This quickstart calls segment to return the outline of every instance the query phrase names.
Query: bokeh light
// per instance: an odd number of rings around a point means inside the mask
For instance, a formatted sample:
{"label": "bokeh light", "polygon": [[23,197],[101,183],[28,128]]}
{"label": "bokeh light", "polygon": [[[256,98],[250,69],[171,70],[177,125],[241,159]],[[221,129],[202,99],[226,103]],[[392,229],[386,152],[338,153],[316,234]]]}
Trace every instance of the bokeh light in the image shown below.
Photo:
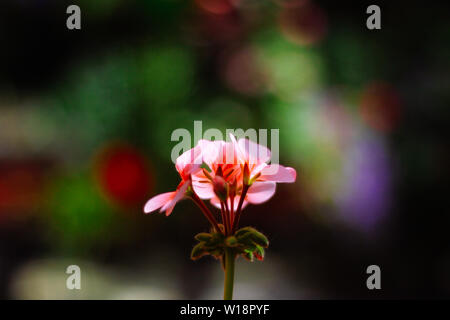
{"label": "bokeh light", "polygon": [[226,83],[231,89],[243,94],[253,96],[262,94],[267,88],[267,77],[266,75],[259,57],[259,53],[255,48],[249,47],[245,47],[243,48],[239,48],[226,55],[224,59],[226,61],[221,63],[223,76]]}
{"label": "bokeh light", "polygon": [[48,190],[49,194],[47,202],[48,213],[44,218],[44,223],[49,227],[47,236],[53,245],[64,252],[71,252],[74,254],[85,253],[94,248],[104,247],[111,243],[119,234],[112,231],[117,223],[116,214],[115,210],[103,200],[99,191],[93,183],[93,179],[87,174],[80,173],[76,174],[74,173],[69,176],[65,176],[55,180]]}
{"label": "bokeh light", "polygon": [[387,148],[382,137],[366,132],[360,134],[346,155],[343,167],[343,186],[337,195],[336,198],[341,213],[346,222],[362,231],[373,235],[377,228],[386,216],[390,209],[391,199],[390,195],[392,190],[391,165]]}
{"label": "bokeh light", "polygon": [[210,13],[221,15],[222,14],[226,14],[230,13],[233,9],[233,5],[232,1],[228,0],[195,0],[195,3],[201,8],[206,11]]}
{"label": "bokeh light", "polygon": [[383,132],[390,132],[397,126],[400,119],[401,111],[401,101],[399,95],[394,88],[384,83],[372,83],[365,87],[361,95],[360,109],[360,116],[366,124],[376,130]]}
{"label": "bokeh light", "polygon": [[278,33],[271,31],[267,31],[259,35],[255,40],[256,45],[260,53],[260,57],[263,68],[267,74],[269,90],[276,94],[279,98],[285,100],[294,99],[306,91],[312,91],[317,90],[321,86],[323,79],[323,62],[320,54],[316,51],[310,49],[300,48],[282,38]]}
{"label": "bokeh light", "polygon": [[314,45],[319,43],[325,36],[327,32],[328,24],[326,16],[323,10],[318,6],[312,3],[307,2],[298,6],[293,3],[284,3],[284,9],[282,9],[279,15],[279,23],[281,31],[289,41],[301,45]]}
{"label": "bokeh light", "polygon": [[125,144],[116,143],[106,147],[100,152],[96,159],[95,168],[95,173],[102,190],[108,198],[115,204],[126,207],[140,207],[152,191],[153,179],[151,172],[149,170],[149,166],[145,158],[134,148]]}

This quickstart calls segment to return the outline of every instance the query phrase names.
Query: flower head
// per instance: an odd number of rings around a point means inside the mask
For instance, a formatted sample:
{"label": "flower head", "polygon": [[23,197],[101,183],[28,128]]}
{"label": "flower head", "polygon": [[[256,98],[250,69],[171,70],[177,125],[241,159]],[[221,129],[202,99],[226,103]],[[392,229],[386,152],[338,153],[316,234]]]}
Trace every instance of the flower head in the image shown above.
{"label": "flower head", "polygon": [[242,209],[249,204],[260,204],[270,199],[275,193],[276,183],[288,182],[294,182],[296,178],[296,173],[295,169],[276,164],[269,164],[271,157],[271,151],[266,147],[246,139],[237,139],[230,134],[231,142],[200,140],[196,147],[187,151],[177,158],[175,166],[182,180],[175,191],[161,194],[152,198],[145,204],[144,212],[148,213],[159,209],[169,215],[173,210],[177,202],[189,194],[216,229],[220,228],[214,217],[200,199],[209,199],[212,205],[222,210],[222,218],[226,233],[236,229]]}
{"label": "flower head", "polygon": [[210,199],[213,205],[220,208],[221,199],[214,190],[215,180],[215,176],[218,175],[224,179],[225,183],[230,185],[235,191],[228,200],[227,204],[237,210],[239,202],[239,197],[246,185],[248,188],[241,207],[245,207],[248,203],[259,204],[268,200],[274,195],[277,182],[294,182],[296,178],[296,171],[292,168],[286,167],[276,164],[268,164],[271,157],[270,149],[246,139],[240,139],[238,142],[233,135],[230,135],[231,142],[219,141],[209,141],[203,140],[198,143],[201,147],[204,161],[210,170],[204,168],[193,175],[193,187],[195,192],[203,199]]}

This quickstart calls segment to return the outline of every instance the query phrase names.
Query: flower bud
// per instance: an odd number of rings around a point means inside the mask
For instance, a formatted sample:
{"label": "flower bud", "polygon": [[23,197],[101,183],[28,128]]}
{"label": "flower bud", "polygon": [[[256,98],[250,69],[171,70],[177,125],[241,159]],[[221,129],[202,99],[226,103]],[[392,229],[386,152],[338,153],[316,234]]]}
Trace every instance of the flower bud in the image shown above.
{"label": "flower bud", "polygon": [[218,198],[222,201],[226,201],[228,196],[228,186],[225,180],[220,176],[215,176],[213,182],[213,189]]}

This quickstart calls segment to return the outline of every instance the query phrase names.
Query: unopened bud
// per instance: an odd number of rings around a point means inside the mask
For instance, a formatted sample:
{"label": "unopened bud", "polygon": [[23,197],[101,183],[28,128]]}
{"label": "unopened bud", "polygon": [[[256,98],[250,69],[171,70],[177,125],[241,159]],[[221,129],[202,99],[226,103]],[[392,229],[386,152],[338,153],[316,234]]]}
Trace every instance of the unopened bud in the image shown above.
{"label": "unopened bud", "polygon": [[218,198],[222,201],[226,201],[228,196],[228,186],[225,180],[220,176],[215,176],[213,182],[213,189]]}

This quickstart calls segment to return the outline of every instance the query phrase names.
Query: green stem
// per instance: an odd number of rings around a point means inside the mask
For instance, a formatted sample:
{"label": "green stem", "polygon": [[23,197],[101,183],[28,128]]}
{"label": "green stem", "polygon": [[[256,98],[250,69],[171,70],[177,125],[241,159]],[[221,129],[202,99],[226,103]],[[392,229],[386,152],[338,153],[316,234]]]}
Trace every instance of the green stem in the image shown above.
{"label": "green stem", "polygon": [[233,296],[234,277],[235,261],[235,254],[231,248],[225,248],[225,253],[224,257],[225,261],[225,270],[224,291],[224,300],[232,300]]}

